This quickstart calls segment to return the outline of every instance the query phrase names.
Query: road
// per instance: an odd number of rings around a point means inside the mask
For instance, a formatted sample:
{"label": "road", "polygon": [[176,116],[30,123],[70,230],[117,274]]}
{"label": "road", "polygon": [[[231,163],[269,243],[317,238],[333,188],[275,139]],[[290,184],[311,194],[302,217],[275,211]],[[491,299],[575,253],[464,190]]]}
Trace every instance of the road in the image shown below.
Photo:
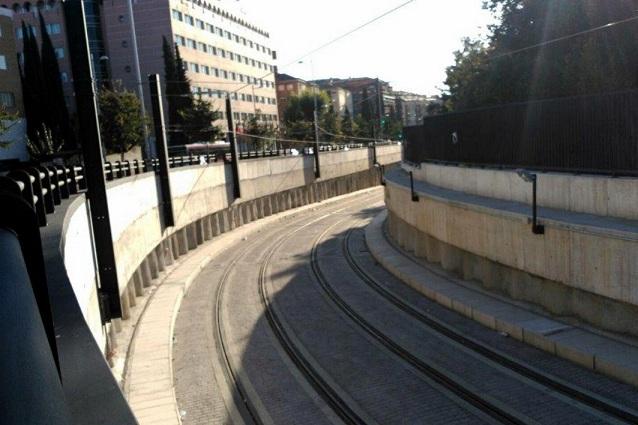
{"label": "road", "polygon": [[383,207],[382,191],[375,188],[303,211],[264,229],[221,253],[201,272],[182,304],[175,327],[174,370],[177,399],[184,425],[217,423],[310,424],[469,424],[490,423],[589,424],[638,422],[638,390],[613,381],[486,328],[417,294],[375,263],[366,247],[362,229]]}

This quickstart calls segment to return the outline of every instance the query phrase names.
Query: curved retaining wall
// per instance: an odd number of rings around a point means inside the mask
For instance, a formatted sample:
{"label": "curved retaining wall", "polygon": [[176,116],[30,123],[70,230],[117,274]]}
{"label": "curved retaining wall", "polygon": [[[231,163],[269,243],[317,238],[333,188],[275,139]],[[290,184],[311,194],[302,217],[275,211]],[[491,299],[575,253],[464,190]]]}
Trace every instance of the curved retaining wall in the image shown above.
{"label": "curved retaining wall", "polygon": [[[165,228],[162,224],[159,206],[157,180],[153,174],[144,174],[111,182],[108,187],[108,200],[124,319],[128,318],[130,307],[165,267],[190,250],[216,235],[256,219],[302,205],[379,184],[378,170],[372,166],[372,152],[366,148],[348,151],[325,152],[320,155],[322,178],[315,181],[313,158],[305,156],[264,158],[240,161],[241,199],[232,200],[232,179],[230,166],[221,163],[172,169],[170,175],[175,221],[175,227]],[[75,200],[69,209],[65,218],[61,248],[67,272],[85,319],[100,347],[105,351],[107,336],[100,318],[95,281],[96,277],[86,204],[83,196]],[[378,146],[377,157],[381,164],[399,163],[401,146]]]}
{"label": "curved retaining wall", "polygon": [[[540,206],[575,212],[638,220],[638,186],[636,178],[609,177],[592,175],[578,175],[547,172],[549,173],[538,173],[538,197],[537,201]],[[531,189],[529,183],[522,181],[515,171],[483,168],[462,167],[424,163],[417,167],[404,165],[403,168],[414,173],[416,179],[436,186],[482,196],[527,203],[531,203]]]}
{"label": "curved retaining wall", "polygon": [[[386,202],[389,212],[388,229],[390,236],[405,248],[469,280],[479,281],[484,287],[506,294],[514,299],[532,302],[557,315],[577,317],[602,328],[638,335],[635,323],[638,318],[638,222],[616,219],[601,215],[596,217],[567,211],[557,211],[542,217],[545,235],[533,235],[528,219],[531,210],[527,206],[495,199],[483,198],[480,202],[477,197],[432,186],[419,186],[424,172],[429,183],[435,181],[458,190],[470,186],[469,192],[505,196],[504,189],[489,185],[495,180],[517,184],[509,171],[474,170],[449,166],[437,171],[439,177],[427,177],[429,164],[415,175],[420,201],[412,203],[409,182],[401,169],[387,177]],[[624,179],[627,187],[618,193],[609,194],[610,179],[600,177],[600,182],[592,183],[589,188],[608,187],[605,193],[587,193],[586,199],[596,199],[607,196],[618,198],[619,208],[628,216],[637,203],[619,202],[626,190],[638,191],[638,179]],[[569,187],[579,187],[585,177],[564,175],[558,177]],[[531,192],[531,184],[521,187],[521,192]],[[484,175],[491,175],[487,182],[479,181]],[[510,199],[519,193],[510,190]],[[596,203],[582,202],[589,208]],[[456,172],[464,178],[452,176]]]}

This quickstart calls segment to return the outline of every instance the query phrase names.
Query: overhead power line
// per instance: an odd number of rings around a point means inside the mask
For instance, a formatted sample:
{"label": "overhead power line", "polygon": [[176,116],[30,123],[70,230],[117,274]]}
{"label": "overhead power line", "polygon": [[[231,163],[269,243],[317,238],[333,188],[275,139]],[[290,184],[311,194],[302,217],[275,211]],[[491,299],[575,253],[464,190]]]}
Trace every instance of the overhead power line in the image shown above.
{"label": "overhead power line", "polygon": [[504,57],[516,54],[529,50],[535,49],[567,40],[602,30],[604,30],[619,25],[638,20],[638,15],[618,21],[607,23],[607,24],[574,33],[539,43],[507,52],[494,56],[490,57],[489,60],[493,60]]}
{"label": "overhead power line", "polygon": [[[417,0],[408,0],[367,21],[360,25],[348,31],[325,43],[305,53],[296,59],[283,66],[284,68],[296,63],[321,50],[341,40],[366,27],[406,6],[411,3],[415,2]],[[262,79],[274,74],[274,72],[270,71],[259,78]],[[247,84],[235,90],[237,92],[251,85]]]}

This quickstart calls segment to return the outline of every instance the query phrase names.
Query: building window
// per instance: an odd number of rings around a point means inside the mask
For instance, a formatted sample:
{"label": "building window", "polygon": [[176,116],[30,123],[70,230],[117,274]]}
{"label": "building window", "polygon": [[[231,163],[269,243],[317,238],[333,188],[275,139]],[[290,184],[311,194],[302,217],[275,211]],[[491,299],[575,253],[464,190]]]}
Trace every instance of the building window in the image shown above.
{"label": "building window", "polygon": [[243,112],[241,114],[241,118],[242,120],[246,120],[247,118],[247,114]]}
{"label": "building window", "polygon": [[236,82],[237,76],[235,72],[231,72],[231,78],[234,82],[235,80]]}
{"label": "building window", "polygon": [[203,52],[207,52],[207,45],[204,43],[198,42],[198,50],[202,51]]}
{"label": "building window", "polygon": [[246,94],[247,101],[252,102],[253,100],[253,99],[252,95],[248,94],[247,96]]}
{"label": "building window", "polygon": [[234,53],[232,52],[228,52],[229,58],[230,60],[234,60]]}
{"label": "building window", "polygon": [[186,42],[184,37],[179,35],[175,35],[175,42],[177,45],[184,46],[186,45]]}
{"label": "building window", "polygon": [[240,96],[241,101],[245,101],[246,99],[246,95],[243,93],[241,93]]}
{"label": "building window", "polygon": [[222,37],[223,37],[223,30],[221,28],[217,27],[216,30],[217,34]]}
{"label": "building window", "polygon": [[243,74],[239,74],[239,81],[243,83],[245,79]]}
{"label": "building window", "polygon": [[200,29],[204,30],[205,29],[205,25],[204,22],[198,19],[196,21],[196,26]]}
{"label": "building window", "polygon": [[[16,29],[16,38],[18,39],[22,39],[23,37],[22,27]],[[29,25],[27,27],[31,32],[32,35],[35,36],[37,35],[36,27]]]}
{"label": "building window", "polygon": [[218,49],[219,53],[222,58],[226,58],[226,51],[222,49]]}
{"label": "building window", "polygon": [[65,54],[64,52],[64,48],[55,48],[55,54],[57,59],[61,59],[64,58]]}
{"label": "building window", "polygon": [[195,63],[191,63],[190,66],[190,68],[191,72],[198,73],[199,71],[199,65]]}
{"label": "building window", "polygon": [[182,20],[183,22],[183,15],[182,13],[178,11],[173,9],[172,11],[172,15],[173,19],[174,19],[181,22]]}
{"label": "building window", "polygon": [[188,15],[184,15],[185,21],[188,24],[192,26],[194,26],[194,18],[192,16]]}
{"label": "building window", "polygon": [[61,30],[61,25],[57,23],[53,23],[55,24],[46,24],[46,30],[49,35],[51,35],[60,34]]}
{"label": "building window", "polygon": [[224,79],[228,79],[228,71],[224,70],[221,72],[223,73],[223,77]]}
{"label": "building window", "polygon": [[4,55],[0,55],[0,70],[7,70],[7,65],[6,58]]}
{"label": "building window", "polygon": [[214,69],[214,75],[215,77],[219,77],[220,76],[219,71],[219,69],[215,68]]}
{"label": "building window", "polygon": [[203,73],[207,75],[210,75],[210,70],[209,66],[204,65],[203,64],[201,68]]}
{"label": "building window", "polygon": [[192,39],[188,39],[187,37],[186,42],[186,47],[190,48],[194,50],[196,50],[196,42]]}
{"label": "building window", "polygon": [[228,31],[224,31],[224,34],[226,38],[230,40],[231,38],[231,33]]}
{"label": "building window", "polygon": [[210,32],[210,33],[214,33],[215,31],[215,29],[213,25],[206,23],[206,30]]}
{"label": "building window", "polygon": [[254,68],[256,66],[255,61],[254,59],[251,59],[251,64]]}
{"label": "building window", "polygon": [[249,63],[249,59],[248,57],[244,57],[244,62],[247,66]]}
{"label": "building window", "polygon": [[0,105],[6,107],[15,107],[15,98],[13,93],[9,92],[0,92]]}

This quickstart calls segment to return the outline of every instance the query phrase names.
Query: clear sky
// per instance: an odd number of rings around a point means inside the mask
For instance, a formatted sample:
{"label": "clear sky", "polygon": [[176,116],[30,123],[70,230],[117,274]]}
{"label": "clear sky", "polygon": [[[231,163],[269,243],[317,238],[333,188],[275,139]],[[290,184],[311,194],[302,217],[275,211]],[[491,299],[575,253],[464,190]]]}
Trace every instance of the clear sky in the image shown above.
{"label": "clear sky", "polygon": [[238,0],[237,4],[253,21],[262,25],[270,32],[274,47],[277,51],[280,71],[305,79],[337,77],[345,78],[366,76],[389,81],[396,90],[404,90],[429,95],[438,94],[437,87],[444,87],[445,68],[453,63],[453,51],[460,49],[462,37],[488,34],[486,25],[493,21],[489,12],[482,10],[482,0],[417,0],[401,9],[335,44],[324,49],[302,63],[285,66],[311,50],[400,4],[406,0]]}

